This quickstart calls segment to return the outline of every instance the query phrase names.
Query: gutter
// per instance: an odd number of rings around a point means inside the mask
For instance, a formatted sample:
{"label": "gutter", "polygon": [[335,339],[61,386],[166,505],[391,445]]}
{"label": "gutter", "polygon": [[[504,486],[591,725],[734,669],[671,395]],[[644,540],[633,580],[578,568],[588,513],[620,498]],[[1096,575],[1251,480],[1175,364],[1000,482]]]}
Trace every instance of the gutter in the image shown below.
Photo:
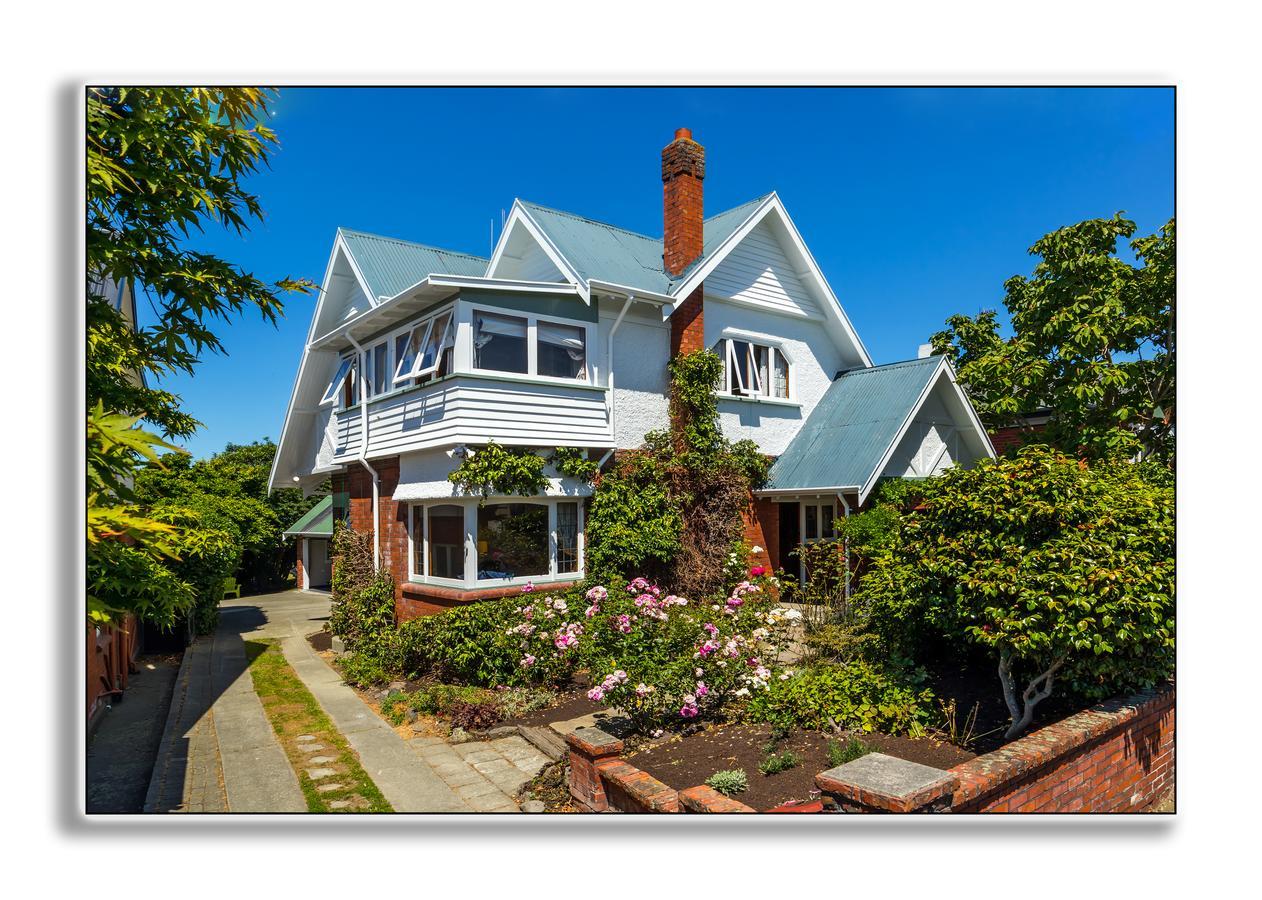
{"label": "gutter", "polygon": [[367,352],[354,338],[348,329],[345,335],[360,355],[360,366],[356,376],[360,378],[361,438],[361,447],[357,458],[359,463],[372,475],[372,525],[374,552],[374,573],[380,572],[380,531],[379,504],[380,500],[379,473],[367,461],[366,456],[369,440],[368,415],[368,392],[365,374],[367,370]]}

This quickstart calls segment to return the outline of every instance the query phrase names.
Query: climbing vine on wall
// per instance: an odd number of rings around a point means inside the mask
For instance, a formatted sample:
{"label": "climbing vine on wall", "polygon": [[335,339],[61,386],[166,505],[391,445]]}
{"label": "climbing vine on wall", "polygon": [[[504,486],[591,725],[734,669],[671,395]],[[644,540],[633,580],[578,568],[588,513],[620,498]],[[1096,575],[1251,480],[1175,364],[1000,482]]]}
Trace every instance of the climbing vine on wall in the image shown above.
{"label": "climbing vine on wall", "polygon": [[483,448],[468,452],[460,465],[448,475],[448,480],[468,494],[480,494],[484,499],[492,494],[530,496],[540,493],[547,487],[548,481],[543,471],[545,460],[528,448],[512,448],[504,447],[492,441]]}

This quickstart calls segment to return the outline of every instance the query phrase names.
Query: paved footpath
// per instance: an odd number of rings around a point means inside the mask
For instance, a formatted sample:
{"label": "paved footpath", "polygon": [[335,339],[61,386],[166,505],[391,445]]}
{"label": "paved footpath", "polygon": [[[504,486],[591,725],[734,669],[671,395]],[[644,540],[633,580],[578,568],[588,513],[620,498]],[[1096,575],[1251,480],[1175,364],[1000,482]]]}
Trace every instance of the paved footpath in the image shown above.
{"label": "paved footpath", "polygon": [[185,655],[147,801],[146,812],[298,812],[307,810],[297,779],[268,722],[245,664],[244,639],[279,638],[284,656],[361,759],[360,763],[397,812],[517,812],[515,792],[549,762],[520,736],[452,746],[440,738],[421,737],[405,740],[370,708],[311,647],[305,637],[321,628],[329,613],[329,597],[314,592],[291,591],[225,602],[221,607],[221,624],[215,636],[198,640]]}

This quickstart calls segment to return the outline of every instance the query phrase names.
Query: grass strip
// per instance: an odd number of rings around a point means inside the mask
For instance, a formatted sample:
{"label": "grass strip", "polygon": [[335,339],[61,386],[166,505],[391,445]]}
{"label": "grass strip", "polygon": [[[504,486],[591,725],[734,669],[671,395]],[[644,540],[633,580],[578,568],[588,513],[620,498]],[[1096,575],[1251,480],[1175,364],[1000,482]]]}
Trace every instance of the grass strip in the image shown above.
{"label": "grass strip", "polygon": [[[245,641],[245,649],[256,693],[298,778],[310,812],[392,812],[392,808],[361,766],[357,756],[285,659],[277,640]],[[316,781],[308,776],[308,769],[333,769],[336,774]],[[323,749],[313,752],[304,751],[304,745],[319,744]],[[320,763],[311,762],[311,757],[332,757],[332,761]],[[313,735],[316,741],[298,742],[299,735]],[[337,801],[351,801],[349,806],[337,808],[330,805]],[[321,792],[317,786],[340,785],[337,789]]]}

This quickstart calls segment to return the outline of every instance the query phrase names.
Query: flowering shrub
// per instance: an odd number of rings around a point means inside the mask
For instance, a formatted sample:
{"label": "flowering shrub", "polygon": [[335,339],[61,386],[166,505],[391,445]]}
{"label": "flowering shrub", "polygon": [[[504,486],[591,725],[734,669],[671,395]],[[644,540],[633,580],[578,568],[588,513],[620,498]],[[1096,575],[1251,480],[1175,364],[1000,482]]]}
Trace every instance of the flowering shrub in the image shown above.
{"label": "flowering shrub", "polygon": [[917,686],[919,675],[892,667],[882,669],[860,659],[839,665],[820,665],[774,682],[770,689],[755,696],[749,706],[751,717],[780,728],[826,729],[832,726],[859,731],[920,736],[932,716],[933,693]]}
{"label": "flowering shrub", "polygon": [[593,685],[587,695],[591,700],[620,708],[643,732],[673,721],[681,722],[716,713],[727,702],[766,690],[774,677],[788,677],[775,671],[786,628],[800,615],[795,611],[775,607],[757,582],[741,581],[723,602],[695,607],[686,598],[670,593],[641,577],[623,586],[594,586],[583,595],[585,606],[581,613],[563,598],[545,597],[519,607],[519,619],[506,633],[520,644],[519,668],[531,678],[555,683],[569,677],[580,665],[590,668]]}

